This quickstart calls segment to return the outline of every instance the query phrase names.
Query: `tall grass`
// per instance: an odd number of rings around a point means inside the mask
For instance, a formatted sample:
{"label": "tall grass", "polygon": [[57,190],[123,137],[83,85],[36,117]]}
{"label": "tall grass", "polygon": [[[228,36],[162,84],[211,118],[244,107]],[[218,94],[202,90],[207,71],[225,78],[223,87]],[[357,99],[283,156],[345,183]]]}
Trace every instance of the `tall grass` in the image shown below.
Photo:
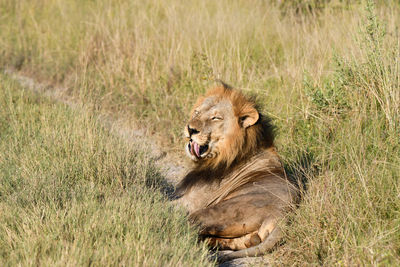
{"label": "tall grass", "polygon": [[[290,106],[298,105],[296,101],[301,93],[298,89],[305,69],[319,78],[328,70],[333,48],[339,53],[350,53],[353,48],[353,36],[357,31],[360,15],[356,7],[352,10],[327,8],[322,10],[317,18],[313,15],[297,13],[297,7],[284,9],[273,1],[188,1],[177,0],[168,2],[155,0],[142,2],[128,1],[64,1],[58,0],[20,1],[1,1],[0,10],[3,15],[0,19],[1,35],[0,43],[1,65],[10,66],[39,78],[62,84],[67,87],[72,95],[84,102],[91,101],[104,111],[114,113],[118,111],[151,123],[150,130],[161,131],[170,127],[170,121],[182,122],[194,98],[212,84],[214,78],[220,78],[238,87],[257,92],[268,105],[270,111],[287,117]],[[169,139],[176,142],[182,131],[177,125],[170,131],[162,131]],[[389,17],[392,23],[397,23],[397,18],[389,8],[382,8],[382,12]],[[334,6],[347,5],[333,0]],[[283,105],[281,99],[287,99]]]}
{"label": "tall grass", "polygon": [[399,139],[399,43],[400,7],[396,1],[378,1],[376,6],[370,1],[207,1],[95,1],[55,0],[27,1],[0,1],[0,65],[10,67],[41,80],[67,87],[67,93],[78,102],[93,104],[95,112],[105,112],[148,127],[150,131],[161,136],[165,149],[171,148],[180,151],[181,128],[192,103],[197,95],[213,84],[213,79],[219,78],[257,96],[263,112],[272,117],[279,130],[277,145],[288,167],[307,181],[303,198],[298,210],[289,219],[284,244],[271,255],[276,263],[289,264],[333,265],[398,264],[400,247],[399,234],[399,171],[400,162]]}
{"label": "tall grass", "polygon": [[[346,59],[338,55],[334,60],[334,72],[319,82],[307,77],[303,85],[309,104],[304,119],[296,121],[293,138],[302,148],[304,158],[293,165],[309,179],[302,204],[296,214],[291,217],[291,224],[287,227],[288,241],[278,261],[283,263],[300,265],[304,262],[316,263],[324,265],[397,265],[400,260],[400,199],[400,179],[400,94],[400,72],[398,32],[395,39],[387,39],[384,24],[376,17],[374,3],[370,0],[366,6],[365,16],[357,40],[359,51],[358,55]],[[314,173],[303,167],[313,165]],[[299,152],[289,148],[294,153]]]}
{"label": "tall grass", "polygon": [[160,266],[212,265],[207,260],[207,250],[203,245],[198,245],[195,231],[189,227],[182,213],[169,205],[157,188],[157,180],[161,179],[148,157],[137,149],[138,145],[129,145],[116,138],[100,127],[95,116],[78,110],[73,111],[66,107],[32,95],[1,74],[0,82],[0,266],[28,265],[53,266],[101,265]]}

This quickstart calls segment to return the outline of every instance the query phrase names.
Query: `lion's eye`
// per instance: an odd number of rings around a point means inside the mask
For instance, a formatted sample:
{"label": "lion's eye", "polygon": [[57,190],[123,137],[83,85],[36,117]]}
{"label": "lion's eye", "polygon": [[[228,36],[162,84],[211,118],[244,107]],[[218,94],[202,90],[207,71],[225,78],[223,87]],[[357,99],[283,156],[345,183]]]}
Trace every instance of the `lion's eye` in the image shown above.
{"label": "lion's eye", "polygon": [[223,120],[221,119],[223,118],[215,116],[210,119],[214,121],[221,120]]}

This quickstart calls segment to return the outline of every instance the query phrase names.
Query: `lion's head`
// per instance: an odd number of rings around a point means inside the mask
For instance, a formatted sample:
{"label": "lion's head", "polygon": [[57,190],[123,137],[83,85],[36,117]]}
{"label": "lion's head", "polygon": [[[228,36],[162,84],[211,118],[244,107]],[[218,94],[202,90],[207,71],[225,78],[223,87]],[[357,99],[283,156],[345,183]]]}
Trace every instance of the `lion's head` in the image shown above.
{"label": "lion's head", "polygon": [[262,116],[256,108],[255,103],[247,98],[239,91],[225,85],[210,90],[202,97],[200,97],[194,106],[189,120],[184,130],[186,136],[188,140],[185,148],[188,156],[200,167],[216,168],[221,167],[228,167],[234,162],[243,158],[250,153],[254,153],[262,148],[272,146],[273,140],[272,127]]}

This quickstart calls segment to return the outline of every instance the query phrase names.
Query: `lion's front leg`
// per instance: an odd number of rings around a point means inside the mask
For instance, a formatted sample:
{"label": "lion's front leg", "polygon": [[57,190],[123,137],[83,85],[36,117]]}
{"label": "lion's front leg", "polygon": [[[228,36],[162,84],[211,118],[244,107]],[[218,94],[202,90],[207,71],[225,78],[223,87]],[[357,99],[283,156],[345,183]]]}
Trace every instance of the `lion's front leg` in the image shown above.
{"label": "lion's front leg", "polygon": [[217,247],[222,250],[240,250],[244,249],[258,245],[265,240],[266,240],[269,235],[277,226],[277,220],[269,217],[264,220],[264,222],[258,230],[240,237],[234,238],[213,237],[209,237],[205,238],[206,242],[212,247]]}
{"label": "lion's front leg", "polygon": [[217,246],[222,249],[227,249],[238,250],[248,248],[259,244],[266,239],[269,233],[276,227],[277,219],[281,217],[281,213],[275,206],[271,206],[265,199],[264,194],[258,194],[254,195],[243,195],[227,200],[221,202],[211,207],[200,210],[190,215],[190,220],[200,227],[200,236],[209,242],[211,246]]}
{"label": "lion's front leg", "polygon": [[256,232],[250,233],[240,237],[234,238],[209,237],[205,239],[211,247],[217,247],[222,250],[239,250],[247,248],[253,246],[257,245],[262,242],[261,241],[260,236],[259,237],[257,230]]}

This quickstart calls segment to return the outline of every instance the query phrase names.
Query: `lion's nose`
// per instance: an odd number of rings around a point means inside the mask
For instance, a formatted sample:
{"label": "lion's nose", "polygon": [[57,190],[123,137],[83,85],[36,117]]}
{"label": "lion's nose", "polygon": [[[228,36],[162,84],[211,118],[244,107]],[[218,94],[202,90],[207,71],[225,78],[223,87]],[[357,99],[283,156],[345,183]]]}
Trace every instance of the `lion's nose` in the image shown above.
{"label": "lion's nose", "polygon": [[189,125],[187,126],[190,137],[191,136],[194,134],[196,134],[200,132],[194,128],[191,128]]}

